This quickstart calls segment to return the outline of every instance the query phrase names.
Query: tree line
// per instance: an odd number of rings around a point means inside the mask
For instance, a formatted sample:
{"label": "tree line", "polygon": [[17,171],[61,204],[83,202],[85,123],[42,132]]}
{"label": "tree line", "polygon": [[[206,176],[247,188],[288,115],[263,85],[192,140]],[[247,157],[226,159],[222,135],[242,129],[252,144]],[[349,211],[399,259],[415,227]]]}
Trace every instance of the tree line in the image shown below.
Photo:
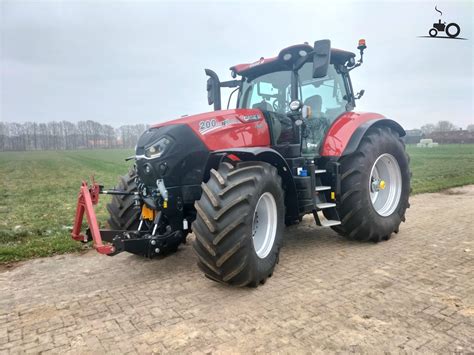
{"label": "tree line", "polygon": [[[435,124],[429,123],[424,125],[420,127],[420,129],[423,134],[428,135],[435,132],[447,132],[459,130],[461,128],[459,128],[449,121],[439,121],[439,122]],[[466,128],[466,130],[471,132],[474,131],[474,124],[469,124]]]}
{"label": "tree line", "polygon": [[146,124],[124,125],[118,128],[90,120],[73,123],[66,121],[57,122],[39,123],[32,122],[20,123],[0,122],[0,151],[54,150],[69,150],[103,148],[133,148],[139,137],[147,128]]}
{"label": "tree line", "polygon": [[[23,123],[18,123],[0,122],[0,151],[54,150],[69,150],[103,148],[134,148],[139,137],[148,127],[144,124],[128,125],[124,125],[117,128],[90,120],[73,123],[66,121],[42,123],[29,122]],[[427,136],[435,132],[446,132],[458,130],[456,126],[448,121],[441,121],[435,124],[428,124],[421,126],[420,130],[423,135]],[[467,131],[474,131],[474,125],[472,124],[467,127]]]}

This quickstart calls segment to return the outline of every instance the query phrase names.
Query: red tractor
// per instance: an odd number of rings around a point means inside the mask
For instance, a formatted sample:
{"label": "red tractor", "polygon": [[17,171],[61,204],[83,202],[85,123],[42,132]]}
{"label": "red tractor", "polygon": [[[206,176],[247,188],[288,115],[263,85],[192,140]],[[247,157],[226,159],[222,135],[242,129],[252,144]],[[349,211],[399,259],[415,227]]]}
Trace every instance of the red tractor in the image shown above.
{"label": "red tractor", "polygon": [[[355,102],[363,93],[354,94],[349,72],[362,64],[365,41],[359,41],[360,59],[356,62],[354,53],[331,48],[329,39],[314,42],[314,47],[306,43],[285,48],[275,57],[261,59],[253,63],[236,65],[230,68],[233,80],[222,82],[214,72],[206,69],[208,102],[214,105],[214,111],[154,125],[142,134],[136,146],[135,165],[120,181],[118,189],[107,190],[95,183],[90,186],[83,182],[79,198],[72,238],[86,242],[93,240],[95,248],[101,253],[111,255],[124,251],[148,257],[175,252],[191,231],[195,234],[194,247],[199,267],[209,279],[237,286],[259,286],[271,276],[278,261],[285,225],[297,223],[307,214],[312,214],[317,225],[331,228],[340,234],[354,240],[378,242],[389,239],[392,233],[397,233],[409,204],[410,181],[409,160],[401,137],[406,133],[398,123],[379,114],[354,112]],[[108,230],[99,230],[93,207],[101,193],[114,195],[107,207],[110,214]],[[236,109],[221,110],[221,87],[234,88],[238,93]],[[85,212],[89,226],[86,234],[81,234],[81,223]]]}

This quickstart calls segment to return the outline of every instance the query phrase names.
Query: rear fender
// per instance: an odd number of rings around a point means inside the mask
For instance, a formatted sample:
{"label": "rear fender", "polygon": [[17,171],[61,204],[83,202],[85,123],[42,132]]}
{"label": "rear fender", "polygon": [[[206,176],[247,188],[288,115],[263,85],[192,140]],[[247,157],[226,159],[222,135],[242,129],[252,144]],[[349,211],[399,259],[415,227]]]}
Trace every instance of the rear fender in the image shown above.
{"label": "rear fender", "polygon": [[379,114],[373,113],[359,113],[349,112],[339,117],[331,126],[323,142],[321,150],[321,156],[328,157],[339,157],[348,155],[356,151],[363,137],[369,128],[375,126],[389,127],[398,133],[400,137],[405,136],[406,132],[398,123]]}
{"label": "rear fender", "polygon": [[282,179],[283,188],[285,192],[286,217],[297,219],[299,215],[298,212],[298,205],[296,187],[291,170],[286,161],[278,152],[271,148],[259,147],[250,147],[248,148],[238,148],[226,150],[221,150],[212,152],[206,170],[208,171],[212,168],[217,168],[219,164],[225,156],[232,154],[238,157],[242,161],[259,161],[266,162],[276,167]]}

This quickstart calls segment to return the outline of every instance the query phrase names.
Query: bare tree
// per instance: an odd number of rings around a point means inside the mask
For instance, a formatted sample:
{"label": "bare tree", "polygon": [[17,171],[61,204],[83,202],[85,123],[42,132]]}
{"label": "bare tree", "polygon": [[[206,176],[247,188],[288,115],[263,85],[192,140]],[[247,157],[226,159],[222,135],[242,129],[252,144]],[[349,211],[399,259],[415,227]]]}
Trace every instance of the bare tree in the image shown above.
{"label": "bare tree", "polygon": [[454,124],[448,121],[440,121],[436,124],[435,131],[439,131],[444,132],[456,130],[457,128]]}
{"label": "bare tree", "polygon": [[0,122],[0,151],[6,151],[13,150],[17,151],[32,150],[63,150],[96,148],[112,148],[121,146],[127,148],[133,148],[141,134],[148,128],[142,124],[122,126],[118,130],[109,125],[103,125],[97,122],[90,120],[85,121],[81,121],[76,124],[66,121],[42,123],[27,122],[22,124],[14,123]]}
{"label": "bare tree", "polygon": [[435,132],[436,126],[433,124],[429,123],[429,124],[422,125],[420,129],[424,135],[426,135],[432,133],[434,130]]}

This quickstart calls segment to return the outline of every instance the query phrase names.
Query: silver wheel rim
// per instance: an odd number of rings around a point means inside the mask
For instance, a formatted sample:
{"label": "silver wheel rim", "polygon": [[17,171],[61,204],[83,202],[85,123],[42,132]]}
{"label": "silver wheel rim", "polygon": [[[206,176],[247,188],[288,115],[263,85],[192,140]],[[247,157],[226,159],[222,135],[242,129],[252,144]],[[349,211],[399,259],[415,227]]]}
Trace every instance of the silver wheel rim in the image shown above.
{"label": "silver wheel rim", "polygon": [[400,200],[402,189],[402,179],[399,165],[395,157],[389,154],[382,154],[376,160],[372,167],[369,180],[370,199],[375,210],[379,215],[386,217],[391,215],[396,209]]}
{"label": "silver wheel rim", "polygon": [[275,240],[277,225],[277,208],[275,200],[272,194],[268,192],[266,192],[260,196],[255,209],[252,226],[252,235],[254,248],[258,257],[262,259],[268,255],[272,249]]}

